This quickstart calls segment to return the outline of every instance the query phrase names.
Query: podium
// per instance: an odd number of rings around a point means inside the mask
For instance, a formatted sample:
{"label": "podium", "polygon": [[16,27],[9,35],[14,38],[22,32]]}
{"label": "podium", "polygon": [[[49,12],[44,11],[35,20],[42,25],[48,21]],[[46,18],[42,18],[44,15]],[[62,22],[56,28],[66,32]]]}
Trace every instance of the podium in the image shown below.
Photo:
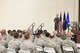
{"label": "podium", "polygon": [[80,31],[78,30],[70,30],[74,33],[74,37],[76,37],[76,42],[79,43],[80,43]]}

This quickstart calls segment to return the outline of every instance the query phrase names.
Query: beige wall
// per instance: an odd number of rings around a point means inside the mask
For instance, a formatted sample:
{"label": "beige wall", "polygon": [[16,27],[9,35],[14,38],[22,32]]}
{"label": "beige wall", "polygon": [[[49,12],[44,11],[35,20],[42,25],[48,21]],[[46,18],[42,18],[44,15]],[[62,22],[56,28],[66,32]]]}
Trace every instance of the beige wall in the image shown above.
{"label": "beige wall", "polygon": [[52,32],[53,29],[54,31],[54,24],[53,20],[56,14],[62,12],[63,14],[65,10],[66,13],[67,11],[70,12],[70,17],[71,21],[77,21],[78,19],[78,0],[0,0],[0,28],[13,29],[27,29],[30,24],[34,22],[36,23],[36,27],[35,28],[41,24],[42,22],[45,23],[44,29],[46,29],[51,32]]}

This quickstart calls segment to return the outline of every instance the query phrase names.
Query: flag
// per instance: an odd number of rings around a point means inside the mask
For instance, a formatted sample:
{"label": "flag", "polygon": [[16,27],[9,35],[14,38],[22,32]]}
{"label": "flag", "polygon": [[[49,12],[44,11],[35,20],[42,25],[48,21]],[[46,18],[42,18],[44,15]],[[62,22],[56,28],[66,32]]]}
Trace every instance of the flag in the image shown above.
{"label": "flag", "polygon": [[67,30],[66,29],[66,15],[64,11],[63,20],[63,31]]}
{"label": "flag", "polygon": [[62,20],[62,14],[60,12],[59,23],[59,32],[62,32],[63,27]]}
{"label": "flag", "polygon": [[70,24],[69,13],[67,11],[67,16],[66,27],[68,28]]}

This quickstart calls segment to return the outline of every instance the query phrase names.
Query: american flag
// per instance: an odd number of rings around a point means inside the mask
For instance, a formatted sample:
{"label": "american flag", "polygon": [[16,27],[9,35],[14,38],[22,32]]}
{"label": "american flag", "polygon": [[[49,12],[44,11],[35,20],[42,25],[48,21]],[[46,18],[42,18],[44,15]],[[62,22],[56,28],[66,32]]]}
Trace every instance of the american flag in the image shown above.
{"label": "american flag", "polygon": [[60,12],[59,24],[59,33],[62,33],[63,27],[62,18],[62,14]]}

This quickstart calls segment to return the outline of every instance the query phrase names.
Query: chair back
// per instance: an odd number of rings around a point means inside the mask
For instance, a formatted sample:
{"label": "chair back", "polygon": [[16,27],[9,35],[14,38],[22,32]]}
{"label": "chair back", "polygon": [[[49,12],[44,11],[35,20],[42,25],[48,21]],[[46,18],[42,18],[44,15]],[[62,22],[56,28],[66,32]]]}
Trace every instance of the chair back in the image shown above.
{"label": "chair back", "polygon": [[63,46],[63,51],[64,53],[69,52],[70,52],[74,53],[74,49],[71,47],[69,47]]}
{"label": "chair back", "polygon": [[51,53],[55,53],[57,52],[53,49],[55,48],[48,47],[44,47],[44,52]]}
{"label": "chair back", "polygon": [[7,49],[7,53],[16,53],[16,51],[14,49],[8,48]]}
{"label": "chair back", "polygon": [[23,50],[19,50],[19,53],[30,53],[30,51]]}
{"label": "chair back", "polygon": [[40,46],[35,46],[37,51],[43,51],[43,48]]}
{"label": "chair back", "polygon": [[80,43],[76,43],[77,46],[80,50]]}

